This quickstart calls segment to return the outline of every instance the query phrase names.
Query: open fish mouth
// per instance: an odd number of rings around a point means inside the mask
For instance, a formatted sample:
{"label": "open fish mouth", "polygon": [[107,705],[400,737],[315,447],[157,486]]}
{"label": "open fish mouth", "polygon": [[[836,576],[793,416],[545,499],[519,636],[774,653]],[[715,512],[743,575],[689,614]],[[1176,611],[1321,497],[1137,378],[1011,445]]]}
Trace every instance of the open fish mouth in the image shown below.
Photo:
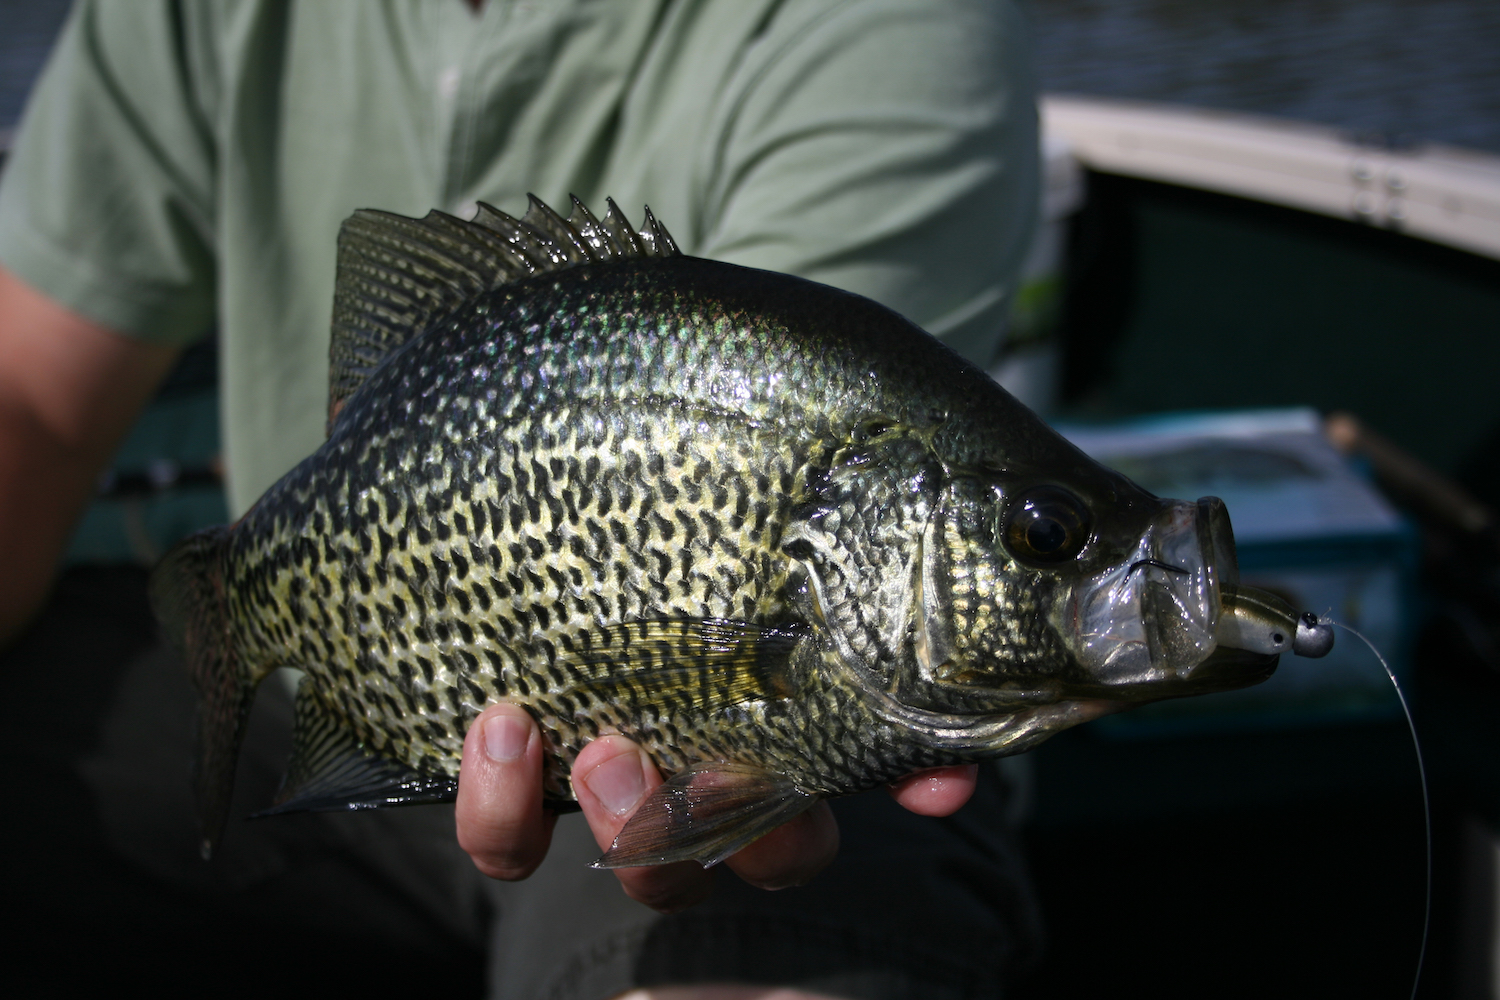
{"label": "open fish mouth", "polygon": [[1223,502],[1207,496],[1195,502],[1169,501],[1150,523],[1131,555],[1103,572],[1076,585],[1071,600],[1063,604],[1068,619],[1060,623],[1070,637],[1087,686],[1132,701],[1224,690],[1258,683],[1274,671],[1280,651],[1291,652],[1298,633],[1298,615],[1276,596],[1240,585],[1232,528]]}

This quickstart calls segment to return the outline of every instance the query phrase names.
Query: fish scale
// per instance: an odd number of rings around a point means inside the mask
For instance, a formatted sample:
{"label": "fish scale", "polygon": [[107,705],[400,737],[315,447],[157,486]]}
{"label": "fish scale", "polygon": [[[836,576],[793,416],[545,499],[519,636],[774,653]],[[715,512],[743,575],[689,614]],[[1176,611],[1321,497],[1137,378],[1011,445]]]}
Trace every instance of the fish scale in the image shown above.
{"label": "fish scale", "polygon": [[[197,783],[207,848],[222,829],[240,733],[256,685],[278,667],[300,668],[293,759],[273,812],[390,805],[452,799],[469,724],[497,700],[524,706],[544,734],[546,795],[556,809],[572,804],[571,763],[591,738],[620,732],[640,744],[667,778],[627,823],[602,865],[719,860],[826,796],[857,792],[922,768],[1015,753],[1068,726],[1139,701],[1254,682],[1274,668],[1275,655],[1218,663],[1211,638],[1216,556],[1233,548],[1223,510],[1156,499],[1080,454],[980,372],[902,318],[867,300],[792,277],[684,257],[656,220],[634,232],[614,205],[601,222],[577,201],[567,221],[538,202],[519,220],[484,206],[473,221],[357,211],[342,231],[330,363],[330,437],[233,524],[184,541],[153,574],[153,604],[187,655],[204,716]],[[1192,566],[1175,566],[1141,552],[1188,553]],[[1231,607],[1272,608],[1266,595]]]}

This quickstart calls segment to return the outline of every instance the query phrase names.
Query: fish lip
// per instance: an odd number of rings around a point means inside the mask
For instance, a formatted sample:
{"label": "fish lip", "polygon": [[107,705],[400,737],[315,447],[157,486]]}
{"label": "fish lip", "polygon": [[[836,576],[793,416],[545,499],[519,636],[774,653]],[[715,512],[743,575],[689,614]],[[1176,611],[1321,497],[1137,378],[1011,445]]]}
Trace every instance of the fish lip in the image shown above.
{"label": "fish lip", "polygon": [[1216,625],[1223,608],[1223,588],[1237,586],[1240,579],[1233,531],[1226,505],[1219,497],[1203,496],[1196,501],[1195,528],[1211,602],[1211,617]]}
{"label": "fish lip", "polygon": [[1187,682],[1195,690],[1183,690],[1183,694],[1207,693],[1232,690],[1255,685],[1269,678],[1279,665],[1280,653],[1264,653],[1220,645],[1203,661],[1193,668]]}
{"label": "fish lip", "polygon": [[1280,654],[1264,654],[1253,651],[1221,646],[1183,675],[1136,682],[1124,688],[1105,685],[1070,685],[1064,694],[1065,698],[1107,700],[1117,704],[1121,710],[1155,701],[1224,692],[1253,686],[1271,678],[1279,664]]}
{"label": "fish lip", "polygon": [[1170,678],[1183,679],[1214,652],[1214,629],[1221,610],[1219,550],[1233,545],[1220,537],[1225,520],[1190,502],[1164,501],[1132,549],[1100,573],[1075,583],[1071,596],[1062,605],[1064,616],[1060,623],[1068,632],[1077,663],[1093,682],[1122,689]]}

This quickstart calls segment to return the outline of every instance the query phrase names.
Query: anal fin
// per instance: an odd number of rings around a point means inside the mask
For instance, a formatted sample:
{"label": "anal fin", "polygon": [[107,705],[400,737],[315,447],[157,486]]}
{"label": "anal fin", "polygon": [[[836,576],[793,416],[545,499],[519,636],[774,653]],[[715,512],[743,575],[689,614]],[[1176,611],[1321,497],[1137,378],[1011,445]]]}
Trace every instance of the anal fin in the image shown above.
{"label": "anal fin", "polygon": [[608,851],[592,867],[617,868],[670,863],[692,858],[707,868],[717,864],[755,840],[798,815],[818,801],[819,796],[801,790],[789,780],[750,765],[722,762],[705,762],[684,769],[656,788],[625,825]]}
{"label": "anal fin", "polygon": [[302,679],[296,696],[293,756],[273,806],[255,814],[256,818],[292,812],[352,810],[455,800],[457,793],[457,780],[445,775],[425,775],[365,748],[313,692],[308,678]]}
{"label": "anal fin", "polygon": [[151,604],[168,638],[184,653],[190,678],[198,694],[197,752],[194,769],[195,794],[201,831],[200,852],[207,861],[227,826],[236,767],[257,685],[264,676],[262,665],[248,663],[232,638],[234,634],[224,586],[224,565],[231,529],[217,526],[190,536],[171,548],[153,571],[150,584]]}

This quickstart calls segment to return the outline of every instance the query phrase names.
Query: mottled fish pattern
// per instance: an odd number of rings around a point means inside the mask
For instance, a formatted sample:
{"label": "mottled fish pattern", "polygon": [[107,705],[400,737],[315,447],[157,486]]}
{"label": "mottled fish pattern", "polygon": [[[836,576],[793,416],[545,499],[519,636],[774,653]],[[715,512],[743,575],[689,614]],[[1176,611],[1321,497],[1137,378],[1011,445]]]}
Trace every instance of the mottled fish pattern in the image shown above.
{"label": "mottled fish pattern", "polygon": [[548,798],[570,801],[569,767],[581,747],[603,732],[629,734],[673,780],[662,793],[700,810],[696,831],[672,828],[667,801],[607,861],[718,859],[818,799],[883,784],[914,769],[1013,752],[1095,713],[1068,690],[1088,683],[1049,599],[1062,568],[1017,559],[1002,539],[1007,496],[1053,481],[1120,511],[1118,547],[1096,529],[1089,537],[1095,561],[1123,558],[1154,508],[1150,498],[1078,454],[984,375],[899,316],[868,300],[800,279],[682,256],[656,221],[634,234],[614,209],[600,224],[579,205],[567,222],[537,204],[523,221],[489,210],[477,223],[359,213],[345,230],[335,328],[329,440],[270,489],[236,525],[191,539],[166,558],[154,581],[157,609],[187,651],[206,715],[198,788],[209,840],[223,823],[238,733],[255,685],[277,667],[300,668],[297,751],[279,808],[349,808],[452,797],[467,726],[485,706],[504,699],[526,707],[546,734]]}

